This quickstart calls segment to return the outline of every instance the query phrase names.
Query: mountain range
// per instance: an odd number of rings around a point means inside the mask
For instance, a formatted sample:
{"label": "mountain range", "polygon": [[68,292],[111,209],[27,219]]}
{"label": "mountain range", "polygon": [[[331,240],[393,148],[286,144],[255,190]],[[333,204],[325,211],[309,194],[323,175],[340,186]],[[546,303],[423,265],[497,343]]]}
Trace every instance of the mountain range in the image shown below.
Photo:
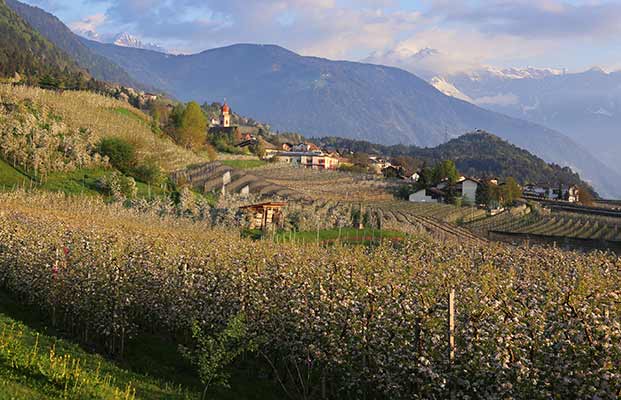
{"label": "mountain range", "polygon": [[335,135],[385,144],[408,144],[420,146],[434,146],[471,131],[481,129],[495,134],[518,146],[530,151],[547,161],[570,167],[588,181],[604,196],[621,196],[620,177],[582,147],[561,133],[538,124],[507,116],[446,95],[422,79],[401,69],[379,65],[305,57],[278,46],[243,44],[209,50],[195,55],[173,55],[131,47],[97,42],[80,37],[71,32],[56,18],[35,7],[20,6],[16,0],[9,0],[9,5],[51,41],[71,55],[85,68],[88,60],[96,60],[95,65],[88,68],[95,77],[102,77],[106,71],[116,71],[113,77],[105,80],[125,84],[127,78],[144,86],[156,87],[182,100],[210,101],[227,99],[237,112],[265,122],[282,131],[294,131],[313,136]]}
{"label": "mountain range", "polygon": [[278,46],[242,44],[207,51],[193,55],[172,55],[99,43],[83,39],[84,43],[95,52],[108,58],[122,67],[136,80],[149,82],[181,99],[206,101],[227,99],[240,113],[268,123],[276,129],[299,132],[311,136],[326,136],[333,135],[385,144],[410,144],[420,146],[435,146],[470,131],[481,129],[495,134],[538,155],[547,161],[572,168],[593,184],[602,195],[611,196],[621,195],[618,183],[621,179],[618,175],[569,138],[558,132],[540,125],[487,110],[467,102],[445,95],[423,80],[404,70],[379,65],[305,57]]}
{"label": "mountain range", "polygon": [[120,67],[106,58],[91,51],[80,39],[80,37],[75,34],[61,21],[55,16],[44,11],[39,8],[28,5],[15,0],[5,0],[7,5],[34,29],[61,50],[68,54],[80,67],[88,71],[95,78],[102,81],[121,84],[132,87],[141,88],[149,85],[144,85],[130,77],[129,74]]}
{"label": "mountain range", "polygon": [[0,1],[0,77],[7,78],[15,82],[23,82],[31,84],[53,85],[67,87],[84,87],[91,79],[87,72],[79,67],[73,60],[23,20],[1,0]]}
{"label": "mountain range", "polygon": [[164,48],[154,43],[150,43],[144,42],[138,38],[126,32],[123,32],[113,37],[111,43],[118,46],[149,50],[165,53],[168,52]]}
{"label": "mountain range", "polygon": [[570,73],[565,69],[532,67],[516,68],[500,68],[457,59],[437,49],[425,48],[417,51],[406,48],[400,48],[390,51],[374,53],[366,61],[377,63],[383,63],[405,69],[420,76],[445,94],[480,106],[493,111],[546,126],[567,135],[617,172],[621,174],[621,161],[616,155],[621,146],[621,132],[619,128],[621,121],[621,72],[608,73],[596,67],[584,72]]}
{"label": "mountain range", "polygon": [[432,83],[440,90],[447,94],[468,100],[485,108],[508,115],[541,124],[560,131],[567,135],[621,174],[621,160],[618,156],[621,144],[621,72],[608,73],[599,68],[593,68],[587,71],[578,73],[545,73],[517,76],[494,74],[477,71],[433,78]]}

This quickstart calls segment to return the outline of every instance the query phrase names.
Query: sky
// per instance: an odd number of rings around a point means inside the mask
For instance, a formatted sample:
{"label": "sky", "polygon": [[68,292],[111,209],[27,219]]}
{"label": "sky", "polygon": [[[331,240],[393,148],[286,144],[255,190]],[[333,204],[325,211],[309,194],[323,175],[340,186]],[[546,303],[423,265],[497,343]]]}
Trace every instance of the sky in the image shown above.
{"label": "sky", "polygon": [[75,31],[95,31],[103,40],[125,31],[147,42],[153,42],[175,53],[192,53],[236,43],[254,43],[277,44],[301,54],[344,60],[375,62],[398,66],[416,72],[432,69],[438,72],[450,73],[476,69],[483,65],[502,67],[547,67],[580,71],[596,66],[609,70],[621,70],[621,0],[315,0],[24,0],[56,15]]}

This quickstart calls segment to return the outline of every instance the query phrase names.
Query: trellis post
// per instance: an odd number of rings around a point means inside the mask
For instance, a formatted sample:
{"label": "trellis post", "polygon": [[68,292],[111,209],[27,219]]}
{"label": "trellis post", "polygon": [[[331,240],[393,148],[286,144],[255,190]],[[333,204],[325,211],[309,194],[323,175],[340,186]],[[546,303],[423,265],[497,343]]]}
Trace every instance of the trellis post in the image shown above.
{"label": "trellis post", "polygon": [[[452,372],[454,364],[455,356],[455,289],[451,288],[449,292],[448,301],[448,347],[449,367]],[[449,383],[450,387],[450,396],[451,400],[455,399],[456,397],[454,385],[454,381]]]}

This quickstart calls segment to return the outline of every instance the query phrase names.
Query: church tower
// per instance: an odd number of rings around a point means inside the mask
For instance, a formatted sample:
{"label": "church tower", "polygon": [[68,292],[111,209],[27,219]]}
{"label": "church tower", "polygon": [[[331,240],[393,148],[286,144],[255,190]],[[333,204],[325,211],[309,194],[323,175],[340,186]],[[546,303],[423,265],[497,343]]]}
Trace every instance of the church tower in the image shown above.
{"label": "church tower", "polygon": [[220,125],[223,127],[230,127],[231,123],[230,108],[226,102],[225,102],[221,109],[221,118]]}

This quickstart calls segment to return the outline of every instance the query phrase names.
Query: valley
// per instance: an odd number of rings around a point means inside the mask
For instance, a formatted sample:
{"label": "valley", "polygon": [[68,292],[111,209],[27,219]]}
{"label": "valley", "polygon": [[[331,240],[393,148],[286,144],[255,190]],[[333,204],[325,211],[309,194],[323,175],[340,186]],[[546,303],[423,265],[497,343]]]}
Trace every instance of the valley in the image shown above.
{"label": "valley", "polygon": [[[597,97],[597,117],[614,119],[614,96],[606,106],[599,103],[605,85],[614,86],[616,75],[593,70],[580,77],[555,69],[488,68],[468,75],[444,74],[434,68],[422,78],[397,67],[304,55],[276,45],[218,42],[215,37],[234,28],[238,39],[259,15],[263,33],[287,28],[287,35],[301,39],[304,22],[288,10],[304,10],[307,19],[339,6],[339,27],[361,25],[355,39],[377,47],[384,36],[368,41],[368,18],[379,21],[394,12],[386,6],[342,24],[354,3],[279,2],[243,3],[159,3],[45,3],[56,15],[16,0],[0,1],[0,400],[221,400],[618,399],[621,391],[621,177],[595,143],[614,132],[577,111]],[[374,52],[388,61],[404,55],[417,62],[442,54],[428,47],[418,51]],[[346,37],[329,30],[310,35],[322,50],[326,36],[350,47]],[[390,28],[405,34],[411,21],[404,8]],[[420,24],[427,23],[440,6],[436,3],[412,17]],[[197,53],[196,46],[212,40],[219,45]],[[176,38],[158,42],[160,28]],[[578,133],[590,126],[598,130],[590,137]],[[329,27],[332,15],[323,15],[321,29]],[[180,46],[179,55],[168,54],[164,47]],[[199,14],[201,30],[189,30]],[[618,146],[611,138],[607,150],[612,154]],[[460,44],[471,52],[468,35]]]}

